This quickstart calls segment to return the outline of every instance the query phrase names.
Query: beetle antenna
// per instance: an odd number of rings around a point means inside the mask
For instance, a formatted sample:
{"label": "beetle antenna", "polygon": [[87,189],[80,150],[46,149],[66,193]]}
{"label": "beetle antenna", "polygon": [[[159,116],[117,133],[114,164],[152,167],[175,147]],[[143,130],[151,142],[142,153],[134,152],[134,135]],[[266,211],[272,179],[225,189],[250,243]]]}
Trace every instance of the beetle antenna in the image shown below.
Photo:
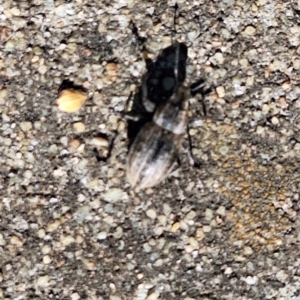
{"label": "beetle antenna", "polygon": [[175,35],[175,42],[176,40],[176,36],[177,32],[176,27],[177,23],[176,25],[177,11],[179,7],[176,1],[174,8],[174,17],[173,24],[174,22],[174,27],[173,29],[174,33],[173,40]]}
{"label": "beetle antenna", "polygon": [[[176,86],[178,83],[178,79],[179,63],[180,45],[177,41],[176,38],[177,31],[176,30],[176,22],[178,6],[177,2],[176,1],[174,8],[174,30],[173,28],[174,33],[173,40],[173,44],[176,48],[175,55],[175,62],[174,73],[176,81]],[[175,41],[174,39],[175,36]]]}

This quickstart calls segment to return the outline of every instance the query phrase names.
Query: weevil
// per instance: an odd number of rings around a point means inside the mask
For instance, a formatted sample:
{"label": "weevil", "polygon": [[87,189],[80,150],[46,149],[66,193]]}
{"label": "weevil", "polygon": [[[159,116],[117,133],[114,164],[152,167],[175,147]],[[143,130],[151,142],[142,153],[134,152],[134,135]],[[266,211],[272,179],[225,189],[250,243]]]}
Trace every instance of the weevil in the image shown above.
{"label": "weevil", "polygon": [[[164,77],[154,78],[158,83],[155,88],[148,90],[149,74],[145,75],[142,82],[142,97],[141,101],[144,108],[147,112],[153,114],[152,120],[144,125],[144,126],[138,133],[130,147],[127,159],[126,172],[127,179],[133,188],[138,190],[153,187],[157,185],[165,179],[171,172],[176,164],[183,145],[184,136],[188,131],[188,115],[189,101],[192,95],[204,87],[204,82],[199,82],[195,85],[189,86],[185,85],[187,47],[183,44],[176,41],[165,50],[171,50],[171,56],[167,53],[170,60],[165,62],[157,60],[158,64],[163,69],[170,64],[171,60],[172,67],[171,70],[172,76],[167,75]],[[159,90],[165,81],[169,82],[169,94],[166,100],[159,102],[155,94],[163,95]],[[190,150],[187,151],[190,161],[190,165],[194,163]],[[176,12],[178,8],[177,3],[175,6],[174,29],[176,24]],[[156,73],[162,73],[159,69]],[[191,146],[189,134],[189,145]],[[172,54],[172,49],[176,50]],[[202,102],[204,112],[205,108]]]}
{"label": "weevil", "polygon": [[[139,132],[132,144],[129,150],[126,169],[127,179],[132,186],[138,190],[153,187],[157,185],[161,182],[168,176],[175,166],[182,147],[184,136],[187,130],[188,122],[188,116],[189,100],[191,96],[191,90],[182,82],[178,82],[178,70],[179,50],[180,44],[176,43],[174,46],[176,50],[176,57],[174,69],[174,75],[177,80],[174,93],[164,102],[156,107],[154,103],[148,100],[147,88],[146,84],[147,76],[144,80],[142,87],[142,102],[145,108],[149,112],[154,112],[152,120],[145,125]],[[202,88],[202,85],[196,88]]]}

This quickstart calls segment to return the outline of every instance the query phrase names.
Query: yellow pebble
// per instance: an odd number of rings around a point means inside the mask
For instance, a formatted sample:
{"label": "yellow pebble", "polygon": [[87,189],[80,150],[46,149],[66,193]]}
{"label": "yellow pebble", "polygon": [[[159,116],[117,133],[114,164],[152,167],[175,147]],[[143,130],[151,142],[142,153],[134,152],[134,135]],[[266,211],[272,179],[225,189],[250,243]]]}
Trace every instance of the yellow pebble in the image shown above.
{"label": "yellow pebble", "polygon": [[85,92],[77,90],[66,89],[61,92],[57,100],[57,104],[60,111],[64,112],[71,113],[78,111],[84,104],[87,98],[87,94]]}

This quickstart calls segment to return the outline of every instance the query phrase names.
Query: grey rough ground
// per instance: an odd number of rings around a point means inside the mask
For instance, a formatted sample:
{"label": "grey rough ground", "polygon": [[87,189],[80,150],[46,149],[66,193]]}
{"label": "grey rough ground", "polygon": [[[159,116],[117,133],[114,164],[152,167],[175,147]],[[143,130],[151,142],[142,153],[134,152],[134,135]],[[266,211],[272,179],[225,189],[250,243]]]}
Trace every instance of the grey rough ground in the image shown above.
{"label": "grey rough ground", "polygon": [[[189,78],[205,78],[213,92],[204,98],[209,113],[204,124],[190,129],[194,157],[202,164],[200,169],[190,168],[186,163],[160,186],[135,195],[123,176],[127,149],[126,122],[122,120],[119,112],[123,111],[127,97],[145,71],[145,64],[136,39],[128,24],[133,20],[141,36],[147,37],[146,47],[154,59],[161,49],[171,44],[175,2],[157,1],[150,2],[133,0],[91,1],[84,0],[68,1],[39,0],[25,1],[0,0],[0,174],[1,201],[0,209],[0,299],[204,299],[300,299],[299,210],[299,158],[300,144],[299,59],[300,31],[299,2],[274,0],[178,1],[179,13],[176,38],[189,46]],[[58,111],[55,102],[59,86],[65,78],[88,89],[90,98],[78,114],[66,114]],[[97,162],[90,139],[101,133],[111,141],[117,133],[121,137],[115,147],[119,154],[109,162]],[[200,102],[197,97],[191,104],[191,116],[200,118]],[[116,74],[107,70],[106,63],[116,62]],[[73,122],[82,122],[78,128]]]}

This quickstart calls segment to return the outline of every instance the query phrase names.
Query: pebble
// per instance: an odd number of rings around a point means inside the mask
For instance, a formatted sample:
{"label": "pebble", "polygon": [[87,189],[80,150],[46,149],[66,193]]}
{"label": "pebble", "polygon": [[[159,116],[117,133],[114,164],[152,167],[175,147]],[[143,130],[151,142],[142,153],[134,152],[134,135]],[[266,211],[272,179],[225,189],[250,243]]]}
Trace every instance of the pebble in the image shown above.
{"label": "pebble", "polygon": [[284,82],[282,85],[282,89],[285,91],[290,89],[291,87],[291,86],[290,82]]}
{"label": "pebble", "polygon": [[255,120],[260,120],[262,116],[262,112],[260,111],[255,111],[254,113],[253,111],[253,116]]}
{"label": "pebble", "polygon": [[73,129],[76,131],[74,132],[80,133],[84,132],[86,128],[84,123],[82,122],[77,122],[73,123]]}
{"label": "pebble", "polygon": [[107,232],[100,232],[99,234],[98,232],[97,239],[99,240],[103,240],[107,238]]}
{"label": "pebble", "polygon": [[156,267],[161,267],[162,266],[164,262],[163,259],[160,259],[156,260],[154,264],[152,265]]}
{"label": "pebble", "polygon": [[[83,223],[86,218],[90,215],[91,207],[88,205],[84,205],[80,207],[79,207],[75,213],[74,216],[76,217],[76,221],[80,224]],[[78,195],[78,201],[81,201],[81,195],[82,194]]]}
{"label": "pebble", "polygon": [[70,296],[71,300],[77,300],[81,299],[80,295],[76,292],[74,294],[73,292]]}
{"label": "pebble", "polygon": [[273,116],[271,120],[272,124],[274,125],[278,125],[279,123],[279,119],[277,117]]}
{"label": "pebble", "polygon": [[218,212],[216,213],[222,216],[225,216],[226,210],[227,209],[223,206],[220,206],[217,210],[216,212]]}
{"label": "pebble", "polygon": [[227,146],[222,146],[219,148],[219,152],[224,156],[228,153],[229,149],[229,147]]}
{"label": "pebble", "polygon": [[187,32],[189,33],[187,35],[190,42],[194,42],[194,41],[197,37],[198,35],[199,37],[199,33],[198,32],[194,30],[194,31]]}
{"label": "pebble", "polygon": [[210,232],[212,228],[210,227],[212,226],[204,225],[202,229],[204,233],[206,233]]}
{"label": "pebble", "polygon": [[262,107],[262,114],[266,115],[267,114],[268,114],[270,110],[270,106],[268,104],[264,104]]}
{"label": "pebble", "polygon": [[117,75],[117,64],[115,63],[108,63],[105,68],[106,68],[106,71],[109,76],[113,77]]}
{"label": "pebble", "polygon": [[4,145],[6,146],[10,146],[12,142],[12,140],[8,138],[5,138],[3,142]]}
{"label": "pebble", "polygon": [[217,92],[219,98],[224,98],[225,94],[225,88],[222,86],[220,86],[216,88],[216,92]]}
{"label": "pebble", "polygon": [[243,282],[244,281],[249,285],[253,285],[257,284],[258,280],[258,277],[256,276],[251,277],[253,276],[247,276],[246,278],[242,278]]}
{"label": "pebble", "polygon": [[259,134],[263,134],[265,130],[265,128],[261,126],[257,126],[256,133]]}
{"label": "pebble", "polygon": [[37,281],[37,285],[40,287],[44,288],[48,286],[49,286],[50,277],[47,275],[43,276],[38,277]]}
{"label": "pebble", "polygon": [[62,112],[71,113],[77,112],[84,104],[87,99],[88,95],[85,92],[77,90],[70,90],[66,89],[61,92],[56,100],[58,107]]}
{"label": "pebble", "polygon": [[149,209],[146,211],[146,215],[151,219],[154,220],[156,217],[156,211],[153,209]]}
{"label": "pebble", "polygon": [[244,249],[244,254],[247,255],[252,255],[253,253],[253,251],[251,247],[247,246],[245,246]]}
{"label": "pebble", "polygon": [[232,274],[233,271],[231,267],[227,267],[224,272],[225,275],[229,275]]}
{"label": "pebble", "polygon": [[75,242],[78,244],[80,244],[84,242],[84,240],[83,236],[79,235],[77,235],[76,238]]}
{"label": "pebble", "polygon": [[287,281],[289,277],[289,276],[284,270],[280,270],[280,271],[276,273],[276,277],[279,281],[283,283]]}
{"label": "pebble", "polygon": [[75,242],[75,240],[73,236],[69,235],[70,236],[62,236],[61,238],[61,242],[64,246],[68,246]]}
{"label": "pebble", "polygon": [[47,230],[48,232],[52,232],[56,230],[61,224],[60,220],[56,220],[47,224]]}
{"label": "pebble", "polygon": [[84,265],[87,270],[93,271],[97,269],[95,263],[89,260],[85,259],[83,259],[83,261]]}
{"label": "pebble", "polygon": [[32,128],[32,123],[27,121],[23,122],[20,123],[20,128],[25,132],[27,132],[31,130]]}
{"label": "pebble", "polygon": [[210,58],[210,60],[213,64],[218,65],[222,65],[224,62],[224,58],[222,53],[220,52],[218,52]]}
{"label": "pebble", "polygon": [[172,211],[172,209],[170,205],[165,203],[163,205],[163,211],[164,215],[169,216]]}
{"label": "pebble", "polygon": [[175,232],[177,232],[180,227],[180,222],[175,222],[172,226],[170,231],[174,233]]}
{"label": "pebble", "polygon": [[205,236],[205,235],[202,228],[198,228],[196,232],[196,237],[198,241],[201,241]]}
{"label": "pebble", "polygon": [[158,297],[154,291],[152,294],[151,292],[151,294],[147,296],[146,300],[157,300],[158,298]]}
{"label": "pebble", "polygon": [[39,61],[40,57],[39,59],[39,56],[36,55],[32,57],[31,62],[34,63],[38,61]]}
{"label": "pebble", "polygon": [[4,235],[0,233],[0,246],[5,246],[6,244],[6,242],[3,236]]}
{"label": "pebble", "polygon": [[50,264],[52,260],[51,259],[49,255],[45,255],[43,258],[43,263],[46,264]]}
{"label": "pebble", "polygon": [[295,70],[299,70],[300,68],[300,59],[299,58],[295,58],[297,59],[293,60],[293,67]]}
{"label": "pebble", "polygon": [[20,92],[17,92],[16,95],[16,99],[21,102],[25,99],[25,97],[24,93]]}
{"label": "pebble", "polygon": [[76,139],[72,139],[74,140],[71,140],[69,145],[70,145],[71,148],[75,149],[75,150],[79,148],[80,144],[81,146],[80,140]]}
{"label": "pebble", "polygon": [[199,244],[197,240],[198,239],[193,238],[195,237],[190,237],[189,239],[189,243],[193,250],[195,250],[199,248]]}
{"label": "pebble", "polygon": [[38,72],[43,75],[46,74],[46,73],[48,70],[47,66],[43,65],[42,65],[38,67]]}
{"label": "pebble", "polygon": [[41,250],[44,255],[45,255],[51,252],[51,247],[48,245],[44,245]]}
{"label": "pebble", "polygon": [[101,147],[106,147],[106,149],[109,145],[109,143],[107,139],[102,137],[95,137],[91,139],[90,138],[89,143],[92,145],[100,148]]}
{"label": "pebble", "polygon": [[30,179],[34,176],[33,175],[32,171],[28,170],[26,170],[23,174],[24,178]]}
{"label": "pebble", "polygon": [[0,90],[0,105],[4,105],[6,102],[8,98],[8,90],[5,88],[1,89]]}
{"label": "pebble", "polygon": [[56,12],[54,13],[58,16],[63,18],[64,17],[67,15],[67,6],[64,4],[60,4],[62,5],[57,6],[54,11]]}
{"label": "pebble", "polygon": [[205,211],[205,219],[208,220],[212,220],[213,216],[213,211],[212,210],[207,208]]}
{"label": "pebble", "polygon": [[17,246],[18,247],[22,247],[23,243],[23,241],[17,236],[12,236],[10,240],[10,243]]}
{"label": "pebble", "polygon": [[11,39],[9,40],[5,43],[4,49],[8,52],[11,52],[15,50],[16,46],[16,41]]}
{"label": "pebble", "polygon": [[243,33],[244,35],[248,35],[251,36],[255,34],[256,32],[256,28],[253,26],[248,26],[244,29]]}
{"label": "pebble", "polygon": [[20,16],[20,10],[16,7],[14,7],[10,9],[10,11],[13,16]]}
{"label": "pebble", "polygon": [[117,230],[113,233],[113,237],[116,239],[120,239],[123,235],[123,228],[120,226],[119,226],[115,229]]}
{"label": "pebble", "polygon": [[128,195],[122,189],[118,188],[112,188],[106,192],[102,194],[103,199],[108,202],[113,203],[124,200],[128,200]]}

